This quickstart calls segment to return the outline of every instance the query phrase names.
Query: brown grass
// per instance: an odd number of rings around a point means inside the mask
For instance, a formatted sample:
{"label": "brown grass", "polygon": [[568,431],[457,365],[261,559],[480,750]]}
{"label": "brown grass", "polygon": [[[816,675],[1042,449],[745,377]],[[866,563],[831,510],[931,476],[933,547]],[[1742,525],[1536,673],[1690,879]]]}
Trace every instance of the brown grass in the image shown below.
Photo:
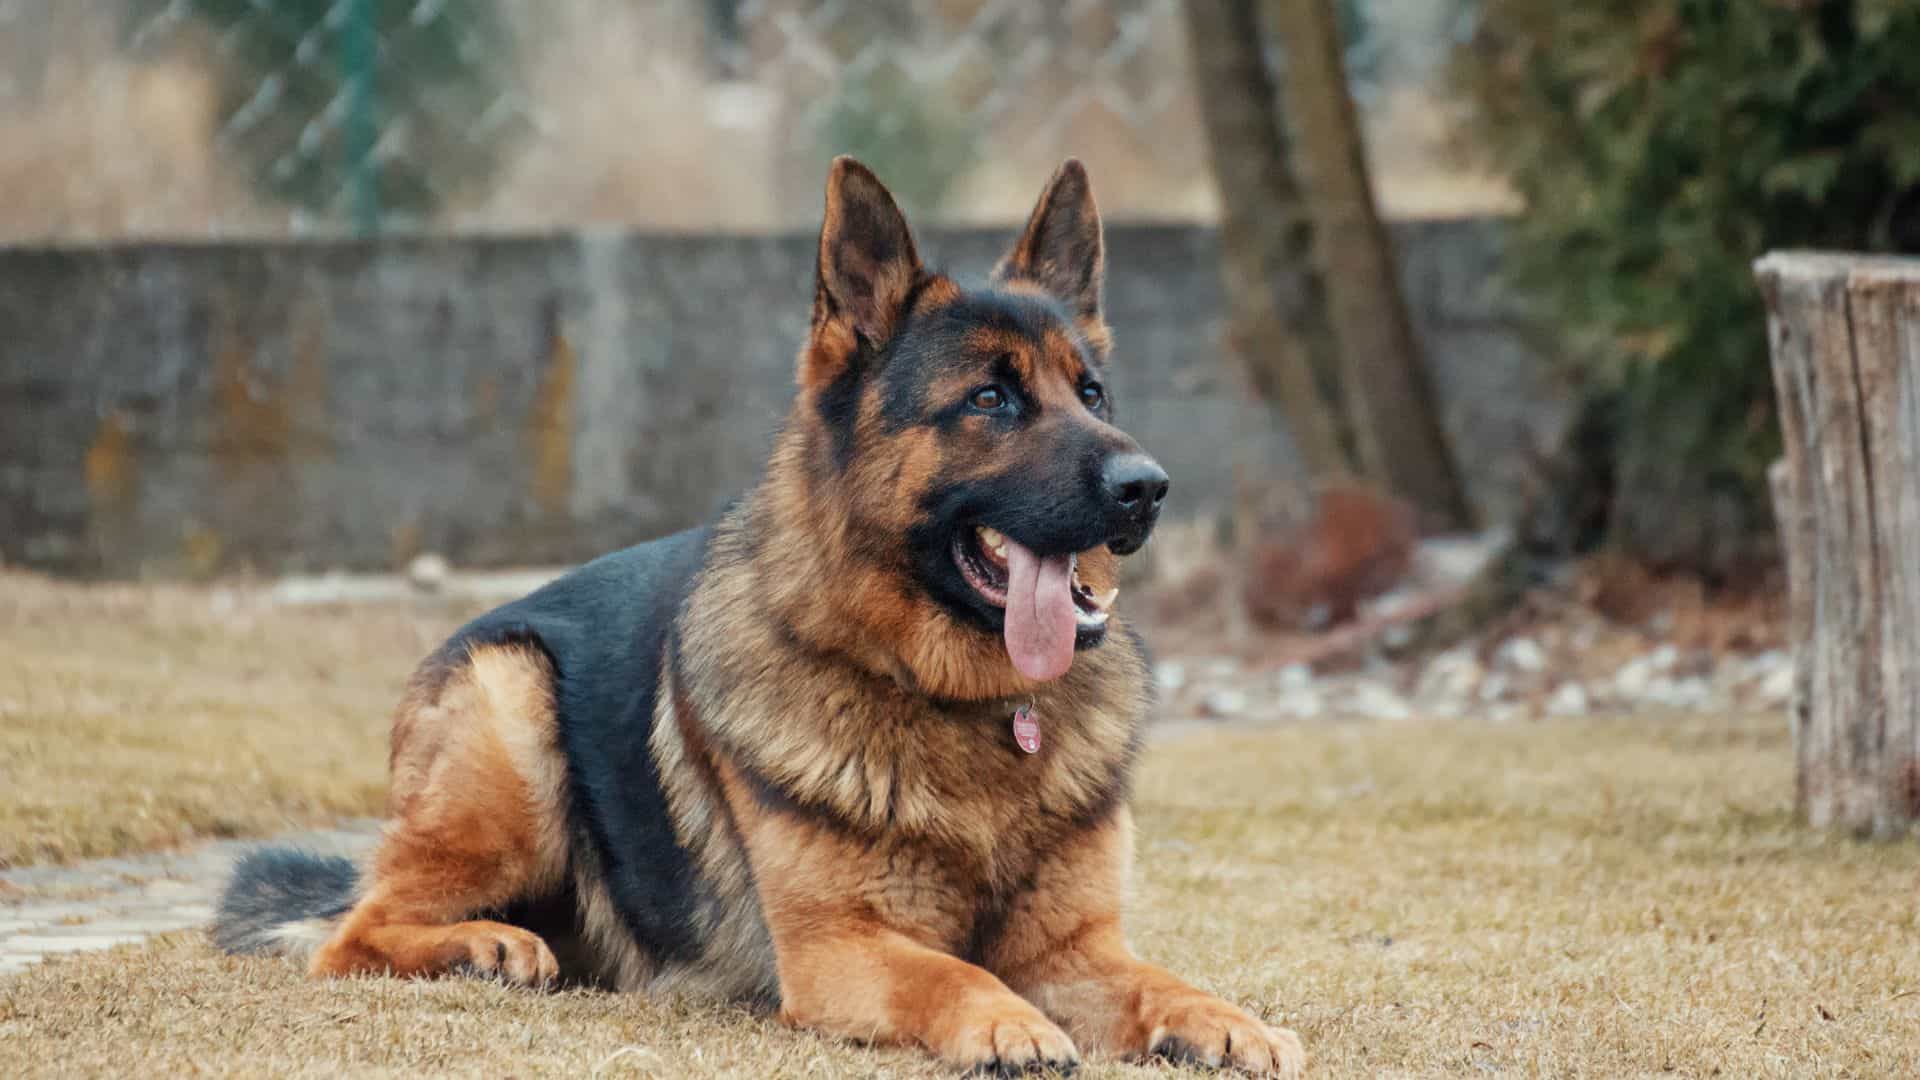
{"label": "brown grass", "polygon": [[[1302,1032],[1320,1075],[1905,1076],[1920,1074],[1920,846],[1862,844],[1806,832],[1791,822],[1788,738],[1778,717],[1493,725],[1472,722],[1338,725],[1200,734],[1152,746],[1140,782],[1135,940],[1144,952]],[[191,1072],[221,1074],[757,1076],[933,1074],[916,1055],[846,1047],[731,1010],[582,992],[544,996],[465,981],[307,983],[285,962],[223,959],[192,934],[150,946],[53,962],[0,984],[0,1075]],[[100,808],[60,812],[61,836],[114,836],[114,816],[142,803],[119,785],[172,793],[178,778],[225,793],[201,811],[238,826],[334,803],[365,809],[379,783],[378,707],[414,652],[407,617],[361,620],[314,612],[258,621],[242,649],[195,618],[184,636],[158,615],[24,632],[18,610],[8,616],[8,694],[19,697],[18,671],[32,670],[33,724],[9,706],[7,769],[25,736]],[[272,783],[223,766],[211,780],[161,732],[226,731],[241,714],[260,716],[242,757]],[[94,734],[125,723],[149,748],[123,760]],[[1099,1066],[1090,1076],[1164,1075],[1131,1067]],[[92,777],[81,763],[105,755],[112,779]],[[291,666],[299,640],[327,659]],[[235,685],[211,674],[239,665],[254,673]],[[9,788],[7,838],[21,813]]]}
{"label": "brown grass", "polygon": [[0,867],[151,849],[198,837],[255,834],[379,812],[384,789],[387,720],[408,670],[456,624],[461,613],[425,606],[392,605],[355,610],[269,608],[257,589],[61,585],[18,572],[0,572]]}

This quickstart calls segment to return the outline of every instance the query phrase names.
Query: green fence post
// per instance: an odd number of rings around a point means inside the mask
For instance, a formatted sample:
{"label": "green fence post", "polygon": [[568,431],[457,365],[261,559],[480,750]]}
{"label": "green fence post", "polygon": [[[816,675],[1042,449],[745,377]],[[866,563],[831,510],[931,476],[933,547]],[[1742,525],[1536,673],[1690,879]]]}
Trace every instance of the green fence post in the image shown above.
{"label": "green fence post", "polygon": [[347,96],[344,135],[349,200],[356,232],[364,237],[378,234],[381,218],[378,166],[374,153],[378,133],[374,84],[377,55],[375,0],[348,0],[342,32],[342,68]]}

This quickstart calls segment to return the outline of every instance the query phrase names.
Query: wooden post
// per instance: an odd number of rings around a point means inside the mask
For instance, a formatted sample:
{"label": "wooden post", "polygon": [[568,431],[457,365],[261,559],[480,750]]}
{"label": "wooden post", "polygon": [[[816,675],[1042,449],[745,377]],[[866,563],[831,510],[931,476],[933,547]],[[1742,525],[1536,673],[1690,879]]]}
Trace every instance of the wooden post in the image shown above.
{"label": "wooden post", "polygon": [[1900,835],[1920,821],[1920,260],[1790,252],[1767,255],[1755,267],[1767,303],[1769,336],[1785,449],[1785,483],[1775,493],[1789,575],[1796,686],[1793,716],[1799,810],[1812,825],[1842,827],[1877,836]]}

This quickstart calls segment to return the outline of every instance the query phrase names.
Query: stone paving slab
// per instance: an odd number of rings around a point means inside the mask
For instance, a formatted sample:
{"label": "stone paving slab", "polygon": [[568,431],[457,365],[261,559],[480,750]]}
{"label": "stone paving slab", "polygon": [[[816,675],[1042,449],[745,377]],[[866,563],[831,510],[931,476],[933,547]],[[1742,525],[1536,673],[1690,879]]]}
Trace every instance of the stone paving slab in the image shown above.
{"label": "stone paving slab", "polygon": [[333,829],[300,832],[267,839],[213,841],[180,851],[104,859],[63,866],[42,866],[0,871],[0,897],[19,894],[18,900],[0,900],[0,977],[17,974],[48,957],[137,943],[152,935],[203,926],[210,921],[219,892],[239,855],[262,844],[290,845],[321,853],[358,857],[370,851],[377,836],[378,821],[360,819]]}

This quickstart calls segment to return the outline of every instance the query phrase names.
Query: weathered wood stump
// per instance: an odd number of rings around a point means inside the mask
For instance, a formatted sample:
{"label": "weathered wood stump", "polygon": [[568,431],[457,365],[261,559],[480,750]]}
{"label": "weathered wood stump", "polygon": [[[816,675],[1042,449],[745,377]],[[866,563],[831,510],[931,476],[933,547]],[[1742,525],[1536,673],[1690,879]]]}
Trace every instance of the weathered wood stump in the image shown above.
{"label": "weathered wood stump", "polygon": [[1797,690],[1792,709],[1798,807],[1808,822],[1882,836],[1902,834],[1920,820],[1920,260],[1804,253],[1774,253],[1758,261],[1756,272],[1768,306],[1769,338],[1786,452],[1784,480],[1774,487],[1788,569]]}

